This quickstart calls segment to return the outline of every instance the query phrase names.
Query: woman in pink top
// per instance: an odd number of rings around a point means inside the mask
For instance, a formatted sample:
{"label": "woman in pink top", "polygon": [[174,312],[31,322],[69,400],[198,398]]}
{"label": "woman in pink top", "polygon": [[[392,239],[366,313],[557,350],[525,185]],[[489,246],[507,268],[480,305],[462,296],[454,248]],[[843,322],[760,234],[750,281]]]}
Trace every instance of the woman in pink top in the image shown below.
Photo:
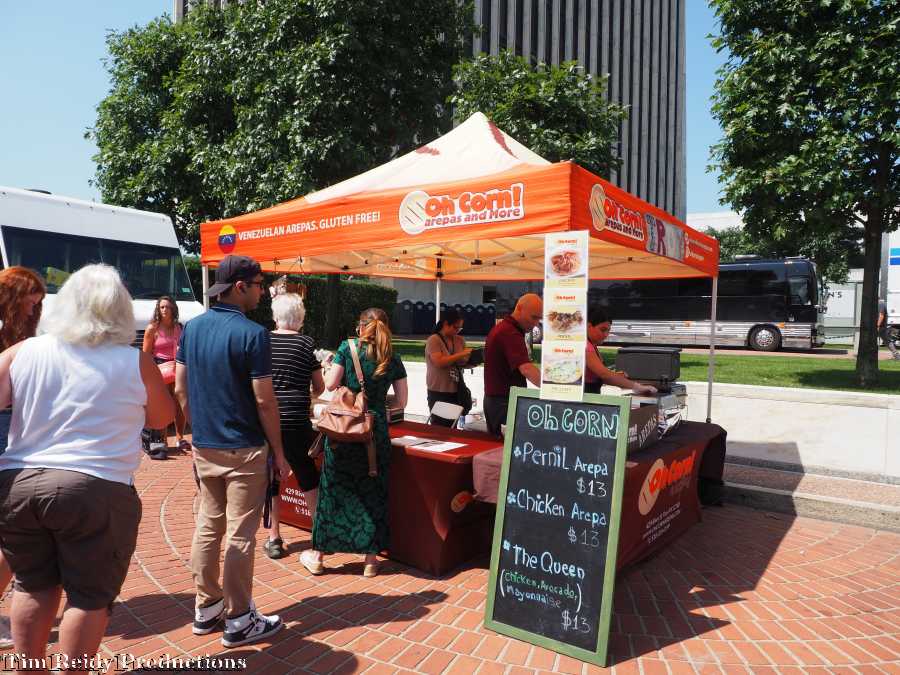
{"label": "woman in pink top", "polygon": [[586,354],[586,364],[584,382],[584,389],[586,393],[593,393],[600,394],[601,384],[608,384],[624,389],[631,389],[636,395],[653,395],[657,393],[656,387],[635,382],[629,379],[626,374],[613,371],[606,367],[598,351],[598,347],[605,341],[611,331],[611,320],[605,310],[597,304],[589,308],[588,312]]}
{"label": "woman in pink top", "polygon": [[[144,333],[142,351],[152,355],[157,364],[174,363],[177,348],[183,327],[178,321],[178,308],[176,303],[170,296],[163,296],[158,299],[153,316]],[[190,443],[184,439],[185,418],[180,406],[174,396],[174,379],[167,384],[173,396],[176,411],[175,424],[178,447],[182,452],[190,450]],[[165,443],[165,430],[162,430],[163,438],[161,442]]]}

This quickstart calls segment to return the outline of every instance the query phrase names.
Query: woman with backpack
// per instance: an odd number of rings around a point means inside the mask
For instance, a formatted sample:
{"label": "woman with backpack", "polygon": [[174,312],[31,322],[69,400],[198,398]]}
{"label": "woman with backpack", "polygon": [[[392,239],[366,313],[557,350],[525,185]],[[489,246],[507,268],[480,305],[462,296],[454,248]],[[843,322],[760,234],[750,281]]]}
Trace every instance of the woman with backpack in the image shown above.
{"label": "woman with backpack", "polygon": [[400,359],[393,354],[391,333],[386,312],[377,308],[370,308],[361,313],[357,329],[359,340],[346,340],[340,346],[325,379],[326,388],[332,391],[343,385],[356,393],[362,389],[356,370],[354,350],[362,373],[369,411],[374,414],[374,440],[377,464],[377,474],[371,476],[366,445],[361,443],[336,443],[326,439],[312,539],[312,549],[301,552],[300,561],[312,575],[324,573],[323,555],[331,553],[365,553],[364,576],[375,577],[378,571],[377,554],[389,547],[388,500],[389,468],[391,450],[386,403],[388,389],[393,388],[397,406],[404,409],[408,394],[406,371]]}

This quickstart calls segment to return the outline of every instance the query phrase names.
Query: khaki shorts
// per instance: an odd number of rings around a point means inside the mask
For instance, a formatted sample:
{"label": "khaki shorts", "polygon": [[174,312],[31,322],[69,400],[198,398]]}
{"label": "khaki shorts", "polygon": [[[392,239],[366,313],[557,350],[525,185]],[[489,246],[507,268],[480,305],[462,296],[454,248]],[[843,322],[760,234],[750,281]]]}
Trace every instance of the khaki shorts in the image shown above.
{"label": "khaki shorts", "polygon": [[134,487],[73,471],[52,469],[20,469],[0,471],[0,546],[15,575],[15,588],[20,591],[35,592],[59,586],[65,590],[70,605],[83,610],[94,610],[112,606],[126,577],[130,560],[135,548],[142,507]]}

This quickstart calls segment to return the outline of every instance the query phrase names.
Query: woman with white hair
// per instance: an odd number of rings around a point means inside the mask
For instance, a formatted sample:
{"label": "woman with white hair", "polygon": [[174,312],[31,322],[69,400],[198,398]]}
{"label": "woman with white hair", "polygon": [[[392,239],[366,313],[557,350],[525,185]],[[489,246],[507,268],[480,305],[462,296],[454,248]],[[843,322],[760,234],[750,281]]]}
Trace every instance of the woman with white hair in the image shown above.
{"label": "woman with white hair", "polygon": [[135,337],[132,301],[116,270],[106,265],[89,265],[74,273],[60,289],[51,315],[46,318],[48,333],[19,343],[0,354],[0,409],[14,403],[8,448],[0,460],[0,546],[15,575],[11,617],[16,652],[26,658],[43,659],[63,589],[68,601],[59,630],[59,651],[71,659],[95,655],[108,622],[109,613],[125,579],[136,540],[142,505],[133,485],[133,474],[141,460],[141,428],[161,428],[172,421],[175,408],[152,357],[130,346]]}
{"label": "woman with white hair", "polygon": [[[272,314],[277,328],[271,333],[272,375],[274,388],[279,407],[282,436],[285,456],[305,497],[311,519],[315,516],[319,478],[319,473],[308,452],[316,436],[309,416],[311,396],[317,396],[324,391],[324,382],[320,364],[314,354],[315,346],[312,337],[299,333],[305,318],[305,307],[299,293],[279,293],[272,300]],[[277,508],[272,508],[269,536],[263,547],[266,554],[274,560],[287,555],[280,532]]]}

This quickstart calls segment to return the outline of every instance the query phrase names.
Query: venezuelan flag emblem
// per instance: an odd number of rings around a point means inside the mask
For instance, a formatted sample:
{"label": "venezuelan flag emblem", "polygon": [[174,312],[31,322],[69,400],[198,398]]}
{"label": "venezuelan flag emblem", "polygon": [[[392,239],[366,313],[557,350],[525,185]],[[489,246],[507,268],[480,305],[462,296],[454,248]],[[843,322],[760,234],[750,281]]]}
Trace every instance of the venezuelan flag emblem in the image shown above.
{"label": "venezuelan flag emblem", "polygon": [[237,235],[235,229],[229,225],[225,225],[220,230],[218,234],[218,245],[221,251],[225,254],[229,254],[234,250],[237,239]]}

